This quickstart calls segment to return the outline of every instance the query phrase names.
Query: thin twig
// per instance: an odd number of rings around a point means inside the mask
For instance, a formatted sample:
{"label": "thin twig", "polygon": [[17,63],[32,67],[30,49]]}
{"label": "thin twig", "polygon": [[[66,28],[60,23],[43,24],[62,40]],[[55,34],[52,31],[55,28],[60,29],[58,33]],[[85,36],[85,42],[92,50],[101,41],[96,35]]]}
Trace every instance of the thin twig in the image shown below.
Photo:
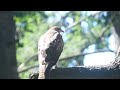
{"label": "thin twig", "polygon": [[22,70],[26,64],[27,64],[32,60],[37,60],[33,58],[37,58],[38,55],[36,54],[34,55],[27,60],[23,63],[19,65],[18,70],[18,72]]}
{"label": "thin twig", "polygon": [[39,67],[39,65],[36,65],[29,67],[20,71],[17,72],[21,73],[25,72],[33,68]]}
{"label": "thin twig", "polygon": [[71,28],[79,24],[84,20],[92,16],[94,17],[95,16],[98,14],[99,14],[103,11],[99,11],[99,12],[92,14],[84,18],[83,18],[77,22],[74,23],[66,28],[65,31],[66,31]]}
{"label": "thin twig", "polygon": [[85,53],[79,54],[76,55],[63,58],[59,59],[61,60],[59,61],[66,60],[68,59],[68,60],[75,57],[88,55],[91,54],[102,52],[115,52],[112,50],[100,50],[93,52],[89,53]]}

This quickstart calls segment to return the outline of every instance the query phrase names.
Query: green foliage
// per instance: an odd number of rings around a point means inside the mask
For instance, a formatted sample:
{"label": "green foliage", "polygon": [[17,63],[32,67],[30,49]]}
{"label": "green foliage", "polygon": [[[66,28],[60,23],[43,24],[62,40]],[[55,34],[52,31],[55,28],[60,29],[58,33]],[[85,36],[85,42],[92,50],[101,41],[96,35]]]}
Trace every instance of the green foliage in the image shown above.
{"label": "green foliage", "polygon": [[[43,34],[48,28],[48,24],[45,23],[45,20],[48,18],[44,18],[42,12],[40,12],[28,13],[28,15],[25,11],[25,15],[20,16],[21,14],[15,16],[14,18],[16,22],[16,27],[19,34],[18,39],[19,37],[19,42],[17,44],[17,53],[18,66],[22,63],[29,59],[31,57],[35,54],[37,53],[37,44],[38,40],[42,33]],[[32,61],[34,62],[30,62],[27,66],[24,67],[27,67],[31,65],[35,65],[36,62]],[[23,44],[23,47],[19,47],[19,45],[18,44],[21,43]],[[23,75],[19,75],[23,77],[20,78],[24,78],[24,76]],[[26,75],[28,75],[28,74],[24,74],[26,78]],[[21,13],[23,13],[22,11]]]}
{"label": "green foliage", "polygon": [[[57,12],[47,12],[47,13],[44,11],[22,11],[20,12],[16,12],[16,14],[14,17],[14,19],[16,23],[16,30],[18,35],[16,35],[16,39],[17,43],[16,42],[17,52],[17,56],[18,66],[26,61],[36,54],[37,54],[37,45],[39,37],[51,26],[54,25],[62,23],[60,22],[63,21],[64,21],[61,26],[65,28],[66,27],[70,25],[70,21],[66,21],[68,17],[72,19],[74,24],[74,22],[77,22],[83,18],[88,16],[87,13],[78,11],[65,12],[62,15]],[[94,43],[96,44],[96,49],[98,49],[98,48],[102,49],[108,46],[108,44],[107,39],[101,40],[97,42],[96,43],[96,39],[98,39],[101,34],[103,27],[105,27],[105,18],[99,17],[99,14],[96,18],[94,17],[90,17],[85,19],[84,22],[88,24],[87,30],[81,26],[81,23],[77,25],[66,31],[63,38],[65,42],[64,49],[60,57],[61,58],[72,56],[82,53],[88,46]],[[77,63],[74,65],[82,65],[82,62],[81,62],[84,58],[84,56],[75,57],[70,59],[71,60],[63,60],[58,62],[58,66],[61,67],[68,67],[72,62],[72,60],[76,60]],[[38,63],[37,58],[32,58],[31,61],[24,66],[24,69],[29,67],[31,66],[38,65]],[[30,70],[27,71],[22,73],[21,72],[20,76],[23,80],[23,78],[28,78],[29,76]],[[103,37],[106,38],[108,38],[111,33],[110,34],[110,30],[107,30]],[[68,13],[70,14],[67,17],[63,18],[64,20],[62,20],[62,16],[63,17]],[[61,19],[57,21],[56,16],[57,18],[56,13]],[[50,22],[47,21],[50,20]],[[52,18],[51,20],[49,19]],[[53,23],[50,23],[51,22]]]}

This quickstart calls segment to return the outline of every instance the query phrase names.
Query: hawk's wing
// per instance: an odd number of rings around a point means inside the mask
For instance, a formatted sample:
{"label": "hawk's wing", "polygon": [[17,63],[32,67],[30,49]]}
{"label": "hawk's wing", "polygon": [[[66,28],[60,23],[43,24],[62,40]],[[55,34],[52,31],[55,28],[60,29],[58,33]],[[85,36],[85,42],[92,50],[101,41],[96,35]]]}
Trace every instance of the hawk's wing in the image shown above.
{"label": "hawk's wing", "polygon": [[53,35],[54,36],[50,38],[48,37],[44,37],[46,36],[41,37],[41,39],[39,43],[39,53],[41,57],[41,59],[45,59],[46,62],[55,62],[56,63],[59,58],[59,56],[60,56],[63,49],[64,44],[63,41],[62,36],[59,34],[57,33]]}
{"label": "hawk's wing", "polygon": [[[46,72],[44,71],[49,72],[49,70],[50,70],[52,66],[56,64],[59,58],[59,56],[60,56],[63,49],[64,44],[63,41],[62,36],[60,34],[56,33],[53,35],[48,34],[50,35],[48,35],[46,34],[41,37],[38,46],[39,44],[38,48],[39,60],[39,65],[41,65],[40,67],[39,69],[41,73],[42,76],[44,72]],[[42,65],[43,64],[45,63],[47,65]]]}
{"label": "hawk's wing", "polygon": [[55,38],[54,37],[51,43],[50,41],[50,44],[48,48],[46,50],[46,54],[47,54],[46,58],[46,62],[51,62],[56,64],[57,60],[58,62],[59,56],[60,56],[63,49],[64,44],[63,41],[62,36],[59,34],[57,34]]}

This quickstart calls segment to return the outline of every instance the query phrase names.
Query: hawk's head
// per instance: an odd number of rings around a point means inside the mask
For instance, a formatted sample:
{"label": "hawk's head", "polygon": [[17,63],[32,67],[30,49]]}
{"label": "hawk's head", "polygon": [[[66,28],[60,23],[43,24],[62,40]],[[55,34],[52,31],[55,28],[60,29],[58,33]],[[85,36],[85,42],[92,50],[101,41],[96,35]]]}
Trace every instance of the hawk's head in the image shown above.
{"label": "hawk's head", "polygon": [[57,31],[58,33],[63,32],[64,32],[62,29],[57,26],[54,26],[49,29],[50,30]]}

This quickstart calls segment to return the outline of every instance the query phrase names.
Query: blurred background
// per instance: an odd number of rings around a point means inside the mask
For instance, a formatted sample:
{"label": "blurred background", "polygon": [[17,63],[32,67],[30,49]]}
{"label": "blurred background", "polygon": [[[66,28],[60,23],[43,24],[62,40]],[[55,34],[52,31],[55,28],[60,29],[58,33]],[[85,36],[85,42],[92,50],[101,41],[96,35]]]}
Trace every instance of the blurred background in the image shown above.
{"label": "blurred background", "polygon": [[[119,32],[120,26],[120,12],[118,11],[14,11],[13,14],[13,19],[15,22],[15,30],[16,57],[18,74],[21,79],[28,79],[29,77],[30,72],[35,71],[38,67],[38,62],[37,49],[38,41],[41,35],[45,33],[49,28],[50,27],[56,25],[60,27],[65,31],[62,35],[65,43],[63,51],[61,55],[57,64],[58,67],[64,67],[62,68],[71,67],[82,66],[101,65],[105,65],[110,64],[110,62],[114,61],[116,52],[119,46],[120,41],[119,43],[120,30]],[[9,13],[11,12],[6,12]]]}

